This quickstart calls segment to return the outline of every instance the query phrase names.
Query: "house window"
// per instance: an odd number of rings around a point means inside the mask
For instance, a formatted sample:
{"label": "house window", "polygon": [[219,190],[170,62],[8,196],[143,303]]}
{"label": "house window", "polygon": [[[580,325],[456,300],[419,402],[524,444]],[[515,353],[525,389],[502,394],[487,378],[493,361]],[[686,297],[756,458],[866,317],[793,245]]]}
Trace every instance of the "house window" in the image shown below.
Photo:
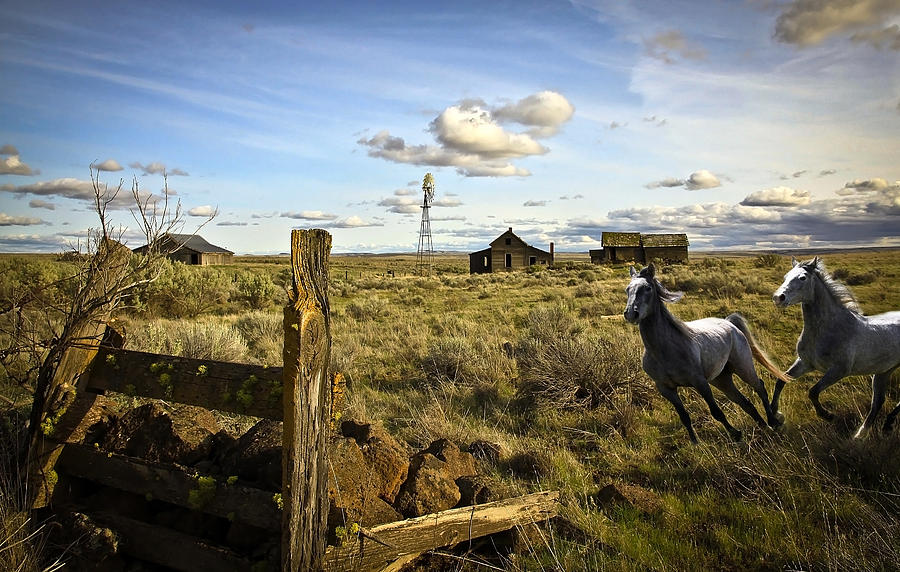
{"label": "house window", "polygon": [[487,268],[489,264],[489,260],[488,256],[484,256],[483,262],[483,266]]}
{"label": "house window", "polygon": [[511,245],[511,238],[506,238],[505,240],[505,244],[507,245]]}
{"label": "house window", "polygon": [[505,267],[507,268],[511,268],[512,266],[512,257],[511,253],[506,253],[505,256]]}
{"label": "house window", "polygon": [[531,256],[530,258],[529,256],[529,265],[535,265],[537,262],[537,260],[535,256]]}

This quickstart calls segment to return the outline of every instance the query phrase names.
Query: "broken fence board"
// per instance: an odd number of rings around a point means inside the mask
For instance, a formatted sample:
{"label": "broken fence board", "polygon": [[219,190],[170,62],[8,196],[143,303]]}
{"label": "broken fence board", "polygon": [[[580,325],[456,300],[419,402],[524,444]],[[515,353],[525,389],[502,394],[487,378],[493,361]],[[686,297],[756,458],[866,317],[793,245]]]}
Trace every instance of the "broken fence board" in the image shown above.
{"label": "broken fence board", "polygon": [[559,504],[559,491],[547,491],[470,507],[458,508],[411,519],[380,525],[369,529],[354,542],[347,546],[329,547],[325,561],[328,570],[380,570],[401,557],[423,553],[433,549],[456,544],[510,529],[516,526],[547,520],[557,515]]}
{"label": "broken fence board", "polygon": [[98,522],[113,529],[122,539],[118,547],[121,551],[143,560],[185,572],[250,572],[255,569],[254,563],[226,549],[206,543],[201,539],[169,529],[121,516],[108,513],[98,513],[94,516]]}
{"label": "broken fence board", "polygon": [[162,399],[218,410],[278,420],[283,418],[282,391],[282,368],[170,356],[135,351],[102,348],[91,367],[89,388],[96,390],[108,390],[126,394]]}
{"label": "broken fence board", "polygon": [[[216,485],[215,494],[208,497],[199,494],[200,486],[196,476],[174,466],[151,463],[144,460],[103,451],[87,445],[67,444],[57,462],[57,466],[68,474],[110,487],[197,510],[220,517],[238,520],[245,523],[272,531],[280,530],[281,512],[277,507],[272,493],[251,487],[236,485],[228,485],[225,478],[220,477]],[[190,496],[192,490],[197,491],[193,507]]]}

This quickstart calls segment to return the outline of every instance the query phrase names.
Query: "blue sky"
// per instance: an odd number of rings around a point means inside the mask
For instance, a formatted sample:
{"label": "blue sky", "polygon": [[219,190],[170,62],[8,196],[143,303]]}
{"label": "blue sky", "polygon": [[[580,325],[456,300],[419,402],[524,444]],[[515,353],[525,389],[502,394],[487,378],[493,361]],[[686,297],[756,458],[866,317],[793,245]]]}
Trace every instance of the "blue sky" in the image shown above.
{"label": "blue sky", "polygon": [[[419,230],[422,178],[432,171],[437,189],[431,216],[435,249],[477,251],[509,227],[534,246],[574,252],[598,247],[602,231],[685,232],[698,249],[900,246],[900,4],[895,0],[696,1],[420,2],[251,3],[213,2],[0,2],[0,252],[61,251],[98,222],[91,211],[89,164],[100,166],[100,180],[112,185],[136,179],[142,190],[160,196],[166,171],[171,198],[181,200],[189,232],[216,209],[219,214],[200,231],[210,241],[239,253],[278,253],[288,249],[290,228],[328,228],[335,252],[415,252]],[[115,205],[113,221],[135,227],[126,205]],[[140,235],[127,232],[128,246],[140,246]]]}

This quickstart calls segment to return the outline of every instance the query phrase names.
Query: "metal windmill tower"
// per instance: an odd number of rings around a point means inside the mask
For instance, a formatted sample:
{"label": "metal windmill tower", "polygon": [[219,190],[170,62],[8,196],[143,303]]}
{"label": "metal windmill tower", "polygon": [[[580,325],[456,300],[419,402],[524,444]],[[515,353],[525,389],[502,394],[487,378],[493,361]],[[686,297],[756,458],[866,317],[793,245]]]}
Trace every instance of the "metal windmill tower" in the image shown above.
{"label": "metal windmill tower", "polygon": [[434,256],[433,251],[432,237],[429,210],[434,197],[434,178],[430,172],[425,175],[422,186],[423,194],[422,214],[417,252],[416,267],[416,273],[423,275],[430,275],[432,270]]}

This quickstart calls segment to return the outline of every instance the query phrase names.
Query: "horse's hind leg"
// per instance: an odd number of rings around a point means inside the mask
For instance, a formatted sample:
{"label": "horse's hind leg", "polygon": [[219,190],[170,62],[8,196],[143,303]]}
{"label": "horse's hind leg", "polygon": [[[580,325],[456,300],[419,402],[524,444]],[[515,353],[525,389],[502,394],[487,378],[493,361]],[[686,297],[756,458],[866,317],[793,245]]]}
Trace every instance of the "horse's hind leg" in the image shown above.
{"label": "horse's hind leg", "polygon": [[733,440],[738,441],[742,439],[742,432],[730,425],[724,413],[719,407],[714,398],[710,385],[704,381],[694,386],[706,402],[713,417],[723,425],[729,433]]}
{"label": "horse's hind leg", "polygon": [[[769,426],[773,428],[780,426],[784,423],[784,416],[778,412],[774,405],[770,405],[768,394],[763,382],[757,373],[754,367],[751,355],[748,353],[741,356],[733,366],[735,373],[748,385],[754,390],[761,400],[766,417]],[[758,415],[750,414],[756,419]],[[763,425],[766,423],[759,423]]]}
{"label": "horse's hind leg", "polygon": [[895,406],[895,407],[887,416],[882,430],[886,433],[890,432],[892,429],[896,418],[900,412],[900,402]]}
{"label": "horse's hind leg", "polygon": [[673,405],[677,412],[682,423],[686,429],[692,442],[697,444],[697,438],[692,426],[691,419],[678,394],[675,388],[664,386],[658,383],[656,386],[661,395],[669,401]]}
{"label": "horse's hind leg", "polygon": [[724,393],[728,399],[739,406],[761,426],[766,427],[766,422],[759,413],[750,400],[745,397],[735,385],[730,370],[726,368],[719,376],[710,381],[710,383]]}
{"label": "horse's hind leg", "polygon": [[[891,371],[883,373],[875,374],[872,379],[872,400],[870,410],[866,418],[854,436],[854,438],[861,438],[866,435],[873,425],[876,417],[882,407],[885,400],[886,389],[891,376]],[[895,413],[892,410],[891,414]]]}

